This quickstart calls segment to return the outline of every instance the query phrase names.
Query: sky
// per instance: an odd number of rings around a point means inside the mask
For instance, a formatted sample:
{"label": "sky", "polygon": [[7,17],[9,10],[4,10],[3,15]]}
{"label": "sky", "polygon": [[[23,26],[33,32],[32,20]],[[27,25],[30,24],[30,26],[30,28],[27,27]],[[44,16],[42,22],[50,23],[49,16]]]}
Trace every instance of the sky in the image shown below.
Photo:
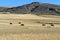
{"label": "sky", "polygon": [[60,5],[60,0],[0,0],[0,6],[20,6],[26,4],[33,3],[31,2],[36,2],[47,3],[53,4]]}

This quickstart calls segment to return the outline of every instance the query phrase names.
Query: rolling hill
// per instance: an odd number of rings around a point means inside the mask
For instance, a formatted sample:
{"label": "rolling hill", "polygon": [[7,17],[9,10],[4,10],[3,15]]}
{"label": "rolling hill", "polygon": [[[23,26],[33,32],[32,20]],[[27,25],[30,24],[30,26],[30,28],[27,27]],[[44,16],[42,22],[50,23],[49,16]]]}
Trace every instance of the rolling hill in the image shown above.
{"label": "rolling hill", "polygon": [[[32,3],[20,6],[7,8],[2,8],[1,7],[0,12],[7,12],[20,14],[29,14],[30,13],[38,15],[60,15],[60,6],[58,5],[51,4],[45,3],[34,2]],[[3,10],[2,11],[2,9],[3,9]]]}

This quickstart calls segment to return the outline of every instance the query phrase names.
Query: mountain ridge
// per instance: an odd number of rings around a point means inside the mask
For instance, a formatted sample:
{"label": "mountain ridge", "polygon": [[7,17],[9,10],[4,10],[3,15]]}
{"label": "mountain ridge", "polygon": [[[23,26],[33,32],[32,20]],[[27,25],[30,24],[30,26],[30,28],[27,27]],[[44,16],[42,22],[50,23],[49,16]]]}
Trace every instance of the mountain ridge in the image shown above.
{"label": "mountain ridge", "polygon": [[20,6],[8,8],[3,9],[2,11],[0,8],[0,12],[7,12],[20,14],[22,13],[23,14],[32,13],[38,15],[60,15],[60,6],[58,5],[49,4],[36,2],[32,2],[32,3]]}

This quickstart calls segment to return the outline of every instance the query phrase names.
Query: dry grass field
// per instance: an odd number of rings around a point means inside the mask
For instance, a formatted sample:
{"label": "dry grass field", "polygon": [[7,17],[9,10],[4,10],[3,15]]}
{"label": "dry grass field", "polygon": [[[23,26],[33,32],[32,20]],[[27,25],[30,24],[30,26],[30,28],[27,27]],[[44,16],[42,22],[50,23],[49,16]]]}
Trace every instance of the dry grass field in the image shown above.
{"label": "dry grass field", "polygon": [[[21,15],[23,14],[18,15],[20,14],[0,14],[0,40],[60,40],[60,23],[59,25],[60,21],[60,18],[59,20],[60,16],[54,16],[50,15],[49,17],[46,15],[37,16],[35,15],[27,14]],[[55,26],[51,26],[50,24],[45,25],[47,26],[42,26],[43,23],[58,23],[53,25]],[[37,22],[41,22],[42,23],[37,23]],[[23,24],[25,25],[20,25]],[[20,22],[21,22],[21,23],[20,24]]]}
{"label": "dry grass field", "polygon": [[12,28],[4,28],[0,29],[0,40],[60,40],[60,28],[43,28],[45,27],[39,28],[33,28],[21,27],[14,27],[16,28],[10,27]]}

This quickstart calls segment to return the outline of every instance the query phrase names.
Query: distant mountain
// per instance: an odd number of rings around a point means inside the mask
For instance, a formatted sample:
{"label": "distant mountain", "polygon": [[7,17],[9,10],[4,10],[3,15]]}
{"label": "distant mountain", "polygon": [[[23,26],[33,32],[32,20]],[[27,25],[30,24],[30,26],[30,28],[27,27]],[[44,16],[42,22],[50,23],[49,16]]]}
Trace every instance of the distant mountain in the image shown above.
{"label": "distant mountain", "polygon": [[32,13],[38,15],[60,15],[60,6],[51,4],[44,3],[34,2],[33,3],[20,6],[16,7],[6,8],[0,8],[0,12],[5,12],[16,13],[20,14],[20,13],[24,14],[28,13]]}

